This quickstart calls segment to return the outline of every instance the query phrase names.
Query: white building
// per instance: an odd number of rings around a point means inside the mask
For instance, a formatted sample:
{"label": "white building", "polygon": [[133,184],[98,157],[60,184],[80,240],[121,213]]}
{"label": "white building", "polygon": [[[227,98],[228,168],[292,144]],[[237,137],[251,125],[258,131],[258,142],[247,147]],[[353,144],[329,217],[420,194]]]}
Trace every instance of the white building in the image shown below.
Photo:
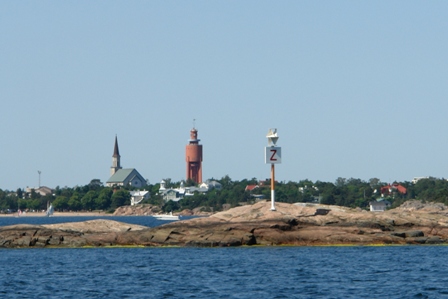
{"label": "white building", "polygon": [[386,210],[387,208],[391,206],[390,202],[386,200],[382,200],[378,201],[373,201],[369,202],[370,207],[370,211],[375,212],[382,212]]}
{"label": "white building", "polygon": [[28,187],[25,189],[25,193],[28,195],[30,195],[34,189],[34,192],[41,195],[41,196],[45,196],[50,195],[54,192],[53,189],[50,188],[45,186],[41,186],[37,188],[32,188]]}
{"label": "white building", "polygon": [[149,191],[143,191],[137,190],[139,191],[130,191],[131,199],[131,205],[135,205],[138,204],[144,200],[150,198],[150,194]]}
{"label": "white building", "polygon": [[220,190],[222,189],[222,184],[214,180],[208,180],[200,184],[199,188],[208,190],[209,191],[213,189]]}
{"label": "white building", "polygon": [[430,177],[414,177],[412,181],[410,181],[414,184],[415,184],[420,180],[424,179],[428,179]]}
{"label": "white building", "polygon": [[106,183],[106,186],[111,187],[115,185],[116,186],[130,186],[138,188],[140,188],[146,185],[146,180],[139,174],[137,170],[133,168],[128,168],[130,169],[119,169],[116,173],[112,175]]}
{"label": "white building", "polygon": [[106,181],[106,186],[110,187],[117,186],[130,186],[140,188],[146,185],[146,181],[135,168],[130,168],[124,169],[121,167],[119,150],[118,146],[117,135],[115,138],[114,150],[112,158],[112,165],[110,171],[111,176],[107,182]]}
{"label": "white building", "polygon": [[166,188],[166,183],[163,179],[160,184],[159,193],[163,198],[166,202],[171,200],[176,202],[186,197],[191,196],[192,196],[197,192],[201,193],[205,193],[210,190],[210,186],[206,187],[202,187],[202,183],[200,187],[193,187],[195,186],[186,187],[184,186],[184,182],[182,181],[179,188]]}

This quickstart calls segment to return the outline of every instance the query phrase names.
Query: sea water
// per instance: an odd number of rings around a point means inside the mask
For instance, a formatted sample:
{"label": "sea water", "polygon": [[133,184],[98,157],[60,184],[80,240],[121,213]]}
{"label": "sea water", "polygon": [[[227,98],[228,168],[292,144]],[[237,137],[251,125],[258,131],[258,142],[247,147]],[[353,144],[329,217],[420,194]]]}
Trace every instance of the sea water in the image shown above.
{"label": "sea water", "polygon": [[[151,227],[158,226],[170,222],[165,220],[159,220],[151,216],[63,216],[41,217],[26,216],[22,217],[7,216],[3,217],[0,217],[0,226],[3,226],[19,224],[31,224],[35,225],[48,224],[53,224],[69,222],[78,222],[99,219],[104,219],[118,221],[133,224],[141,225]],[[194,216],[182,216],[180,220],[195,218]]]}
{"label": "sea water", "polygon": [[446,267],[448,263],[448,246],[396,246],[372,247],[366,246],[330,247],[255,247],[231,248],[84,248],[4,249],[0,250],[0,298],[7,298],[444,298],[448,298],[448,282]]}
{"label": "sea water", "polygon": [[5,298],[439,298],[448,297],[448,282],[446,267],[448,260],[448,246],[415,246],[355,247],[250,247],[228,248],[89,248],[67,249],[0,249],[0,297]]}

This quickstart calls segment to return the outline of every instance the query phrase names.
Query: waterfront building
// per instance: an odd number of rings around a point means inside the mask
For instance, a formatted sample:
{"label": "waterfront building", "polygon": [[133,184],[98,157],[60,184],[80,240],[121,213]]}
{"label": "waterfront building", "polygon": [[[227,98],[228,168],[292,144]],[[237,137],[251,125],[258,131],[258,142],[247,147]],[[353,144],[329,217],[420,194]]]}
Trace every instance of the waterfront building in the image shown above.
{"label": "waterfront building", "polygon": [[386,210],[387,208],[391,206],[391,203],[388,201],[381,198],[380,199],[372,201],[369,202],[370,210],[370,211],[375,212],[382,212]]}
{"label": "waterfront building", "polygon": [[200,188],[207,189],[205,190],[209,191],[213,189],[220,190],[222,189],[222,184],[214,180],[206,180],[206,181],[200,184],[199,187]]}
{"label": "waterfront building", "polygon": [[389,184],[380,188],[380,192],[382,197],[385,197],[390,196],[394,197],[395,194],[405,195],[407,192],[407,188],[397,183],[393,183],[395,184]]}
{"label": "waterfront building", "polygon": [[143,200],[148,199],[150,198],[150,194],[149,191],[142,191],[139,190],[135,191],[130,191],[131,199],[131,205],[135,205],[141,203]]}
{"label": "waterfront building", "polygon": [[223,186],[218,182],[214,180],[208,180],[198,186],[200,187],[192,186],[188,186],[187,188],[182,180],[179,188],[166,188],[166,183],[163,179],[160,184],[159,193],[166,202],[171,200],[176,202],[182,199],[187,197],[192,196],[196,193],[206,193],[214,189],[221,190]]}

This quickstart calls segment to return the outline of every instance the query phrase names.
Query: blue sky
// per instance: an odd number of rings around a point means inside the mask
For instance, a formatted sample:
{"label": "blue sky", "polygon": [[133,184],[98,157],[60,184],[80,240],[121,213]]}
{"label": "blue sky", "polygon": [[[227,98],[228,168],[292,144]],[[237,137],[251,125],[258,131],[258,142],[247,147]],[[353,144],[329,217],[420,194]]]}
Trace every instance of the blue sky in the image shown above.
{"label": "blue sky", "polygon": [[228,174],[234,180],[270,177],[270,167],[264,163],[265,136],[269,128],[278,128],[283,163],[276,166],[276,179],[283,181],[317,180],[334,182],[338,177],[368,179],[376,177],[386,182],[411,180],[415,176],[448,177],[447,137],[448,85],[448,2],[444,1],[72,1],[5,1],[0,3],[0,83],[1,113],[0,188],[12,190],[38,184],[38,169],[41,173],[41,184],[51,187],[85,185],[95,178],[107,181],[112,160],[114,137],[118,136],[122,166],[136,169],[153,184],[166,177],[178,181],[185,178],[185,149],[194,118],[204,150],[203,178],[220,178]]}

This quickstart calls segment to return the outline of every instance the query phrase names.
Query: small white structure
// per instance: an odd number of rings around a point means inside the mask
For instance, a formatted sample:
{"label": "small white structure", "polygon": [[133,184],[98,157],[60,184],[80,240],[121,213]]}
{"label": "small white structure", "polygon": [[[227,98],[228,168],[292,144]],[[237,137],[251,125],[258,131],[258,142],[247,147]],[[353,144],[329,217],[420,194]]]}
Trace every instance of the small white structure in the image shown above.
{"label": "small white structure", "polygon": [[410,181],[414,184],[415,184],[420,180],[424,179],[428,179],[429,177],[427,176],[425,177],[414,177],[412,181]]}
{"label": "small white structure", "polygon": [[150,195],[149,191],[143,191],[137,190],[139,191],[130,191],[131,199],[131,205],[135,205],[138,204],[144,200],[149,198],[150,196]]}
{"label": "small white structure", "polygon": [[213,189],[220,190],[222,189],[222,184],[214,180],[207,180],[207,181],[200,184],[199,187],[201,189],[207,189],[207,191],[209,191]]}
{"label": "small white structure", "polygon": [[375,212],[383,212],[391,205],[389,201],[385,200],[380,200],[382,201],[373,201],[369,202],[370,207],[370,211]]}

